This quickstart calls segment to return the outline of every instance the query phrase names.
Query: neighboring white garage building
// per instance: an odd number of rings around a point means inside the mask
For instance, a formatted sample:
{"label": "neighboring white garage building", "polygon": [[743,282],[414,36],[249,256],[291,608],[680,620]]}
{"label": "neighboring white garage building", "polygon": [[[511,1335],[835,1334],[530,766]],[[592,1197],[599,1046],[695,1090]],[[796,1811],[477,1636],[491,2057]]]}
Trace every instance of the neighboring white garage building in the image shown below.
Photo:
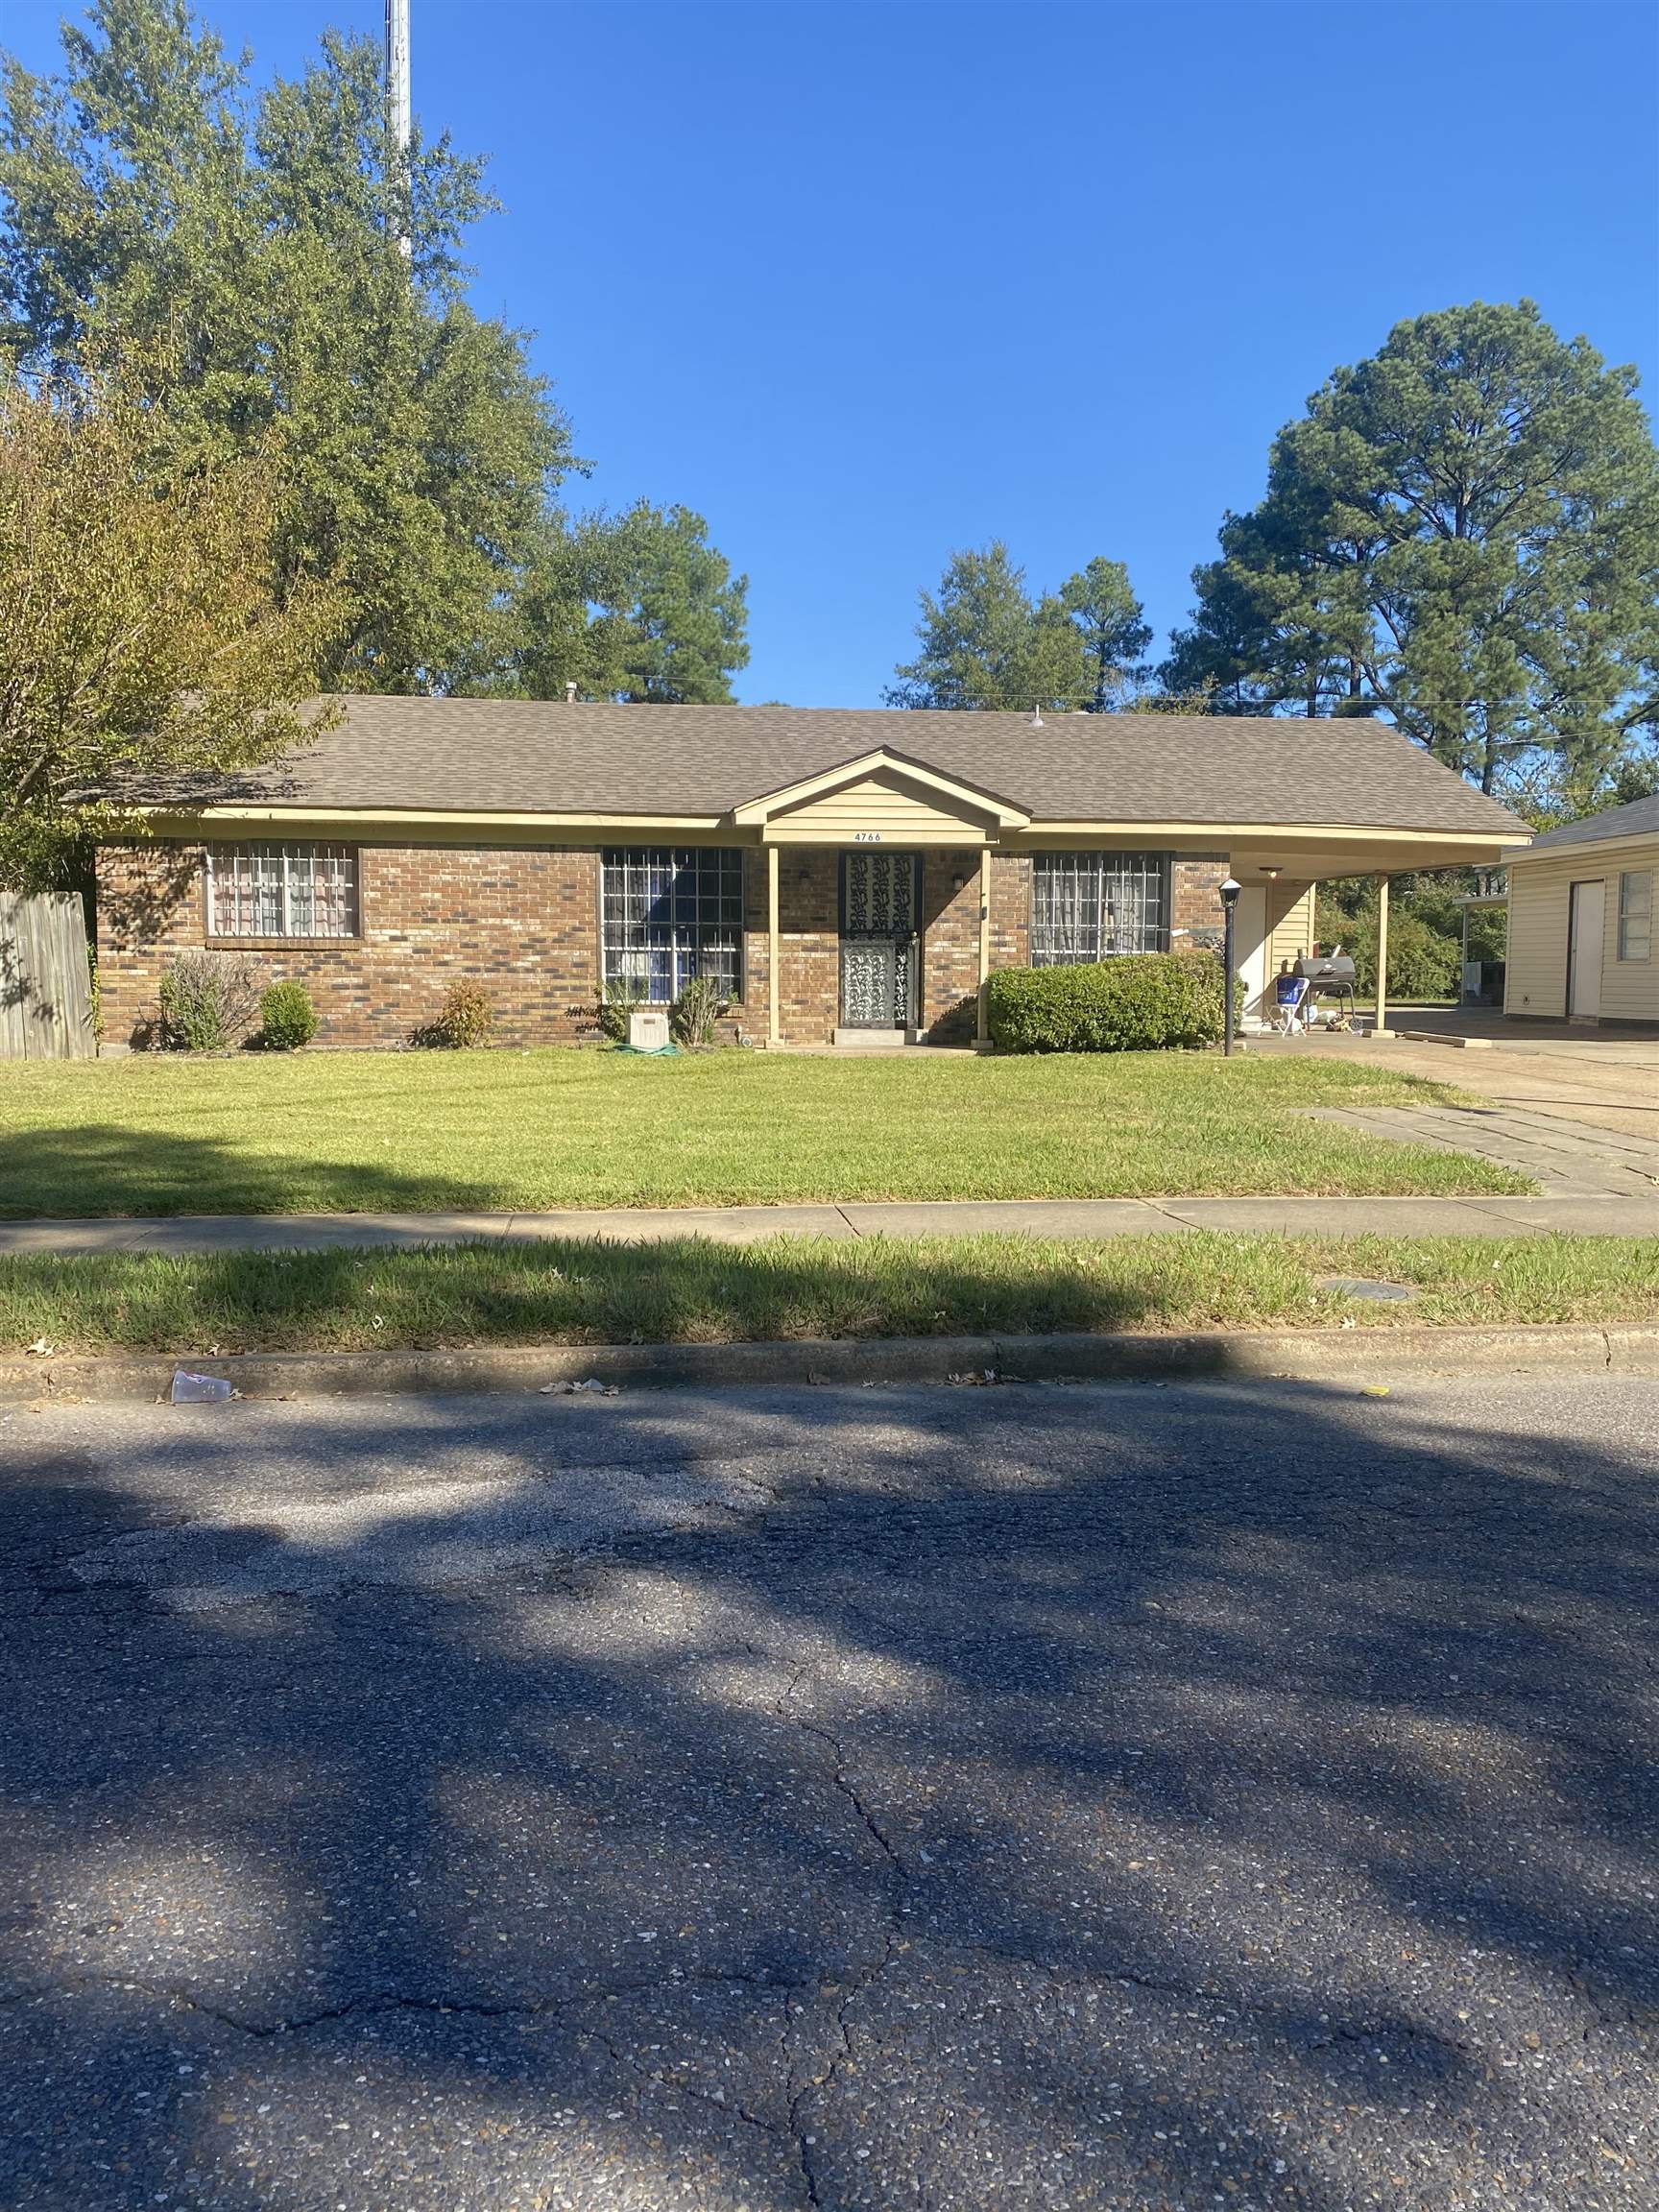
{"label": "neighboring white garage building", "polygon": [[1654,943],[1654,886],[1659,875],[1659,794],[1550,831],[1510,858],[1505,1012],[1511,1017],[1567,1019],[1604,1022],[1659,1021],[1659,961]]}

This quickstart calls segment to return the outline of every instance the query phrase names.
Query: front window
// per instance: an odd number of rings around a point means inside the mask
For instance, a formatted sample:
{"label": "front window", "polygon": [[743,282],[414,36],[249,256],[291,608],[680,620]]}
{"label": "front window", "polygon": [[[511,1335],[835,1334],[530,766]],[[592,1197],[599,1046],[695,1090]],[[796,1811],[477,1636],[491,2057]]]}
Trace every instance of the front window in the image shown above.
{"label": "front window", "polygon": [[1030,956],[1034,966],[1090,963],[1121,954],[1160,951],[1167,947],[1168,860],[1166,854],[1092,852],[1064,852],[1034,854]]}
{"label": "front window", "polygon": [[604,852],[602,869],[602,943],[604,980],[653,1003],[674,1003],[694,975],[711,976],[727,998],[740,999],[743,940],[743,854],[735,849],[627,848]]}
{"label": "front window", "polygon": [[1650,958],[1652,913],[1652,871],[1622,873],[1620,880],[1618,960],[1645,962]]}
{"label": "front window", "polygon": [[207,933],[222,938],[349,938],[357,930],[356,854],[351,848],[309,843],[214,846],[207,851]]}

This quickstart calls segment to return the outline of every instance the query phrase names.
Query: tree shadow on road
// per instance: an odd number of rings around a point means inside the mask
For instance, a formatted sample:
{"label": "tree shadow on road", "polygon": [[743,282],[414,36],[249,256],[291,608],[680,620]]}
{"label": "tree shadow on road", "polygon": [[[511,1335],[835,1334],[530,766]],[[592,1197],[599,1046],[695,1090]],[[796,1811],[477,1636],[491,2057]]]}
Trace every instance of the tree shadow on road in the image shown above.
{"label": "tree shadow on road", "polygon": [[[1654,1497],[1625,1455],[1518,1420],[1503,1431],[1452,1420],[1445,1398],[1380,1402],[1339,1386],[1254,1384],[1195,1390],[864,1392],[586,1403],[437,1400],[173,1418],[12,1481],[7,1919],[9,2186],[18,2204],[210,2203],[226,2212],[349,2204],[1141,2205],[1642,2203],[1655,1999]],[[535,1503],[574,1471],[661,1522],[580,1556],[537,1560]]]}

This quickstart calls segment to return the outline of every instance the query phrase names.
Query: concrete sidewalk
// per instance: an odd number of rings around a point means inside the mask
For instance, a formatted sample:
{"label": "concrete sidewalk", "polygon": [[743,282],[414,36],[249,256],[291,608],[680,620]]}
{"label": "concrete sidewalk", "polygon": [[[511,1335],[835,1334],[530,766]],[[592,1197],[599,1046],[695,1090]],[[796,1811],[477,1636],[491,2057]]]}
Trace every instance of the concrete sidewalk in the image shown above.
{"label": "concrete sidewalk", "polygon": [[1659,1191],[1650,1196],[1290,1197],[821,1204],[795,1206],[503,1213],[228,1215],[0,1222],[0,1255],[412,1247],[495,1239],[604,1238],[639,1242],[691,1235],[740,1244],[785,1234],[848,1238],[883,1234],[905,1237],[1012,1233],[1044,1238],[1088,1238],[1209,1231],[1238,1234],[1509,1237],[1562,1232],[1577,1235],[1659,1235]]}

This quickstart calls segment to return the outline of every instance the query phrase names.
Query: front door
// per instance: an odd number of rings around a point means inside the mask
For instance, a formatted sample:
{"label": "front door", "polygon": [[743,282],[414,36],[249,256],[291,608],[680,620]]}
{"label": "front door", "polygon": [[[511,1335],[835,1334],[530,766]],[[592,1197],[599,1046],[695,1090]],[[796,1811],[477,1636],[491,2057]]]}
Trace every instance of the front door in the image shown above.
{"label": "front door", "polygon": [[1570,910],[1567,1013],[1570,1019],[1597,1020],[1599,1010],[1604,925],[1604,882],[1598,880],[1572,883],[1570,894]]}
{"label": "front door", "polygon": [[916,854],[878,850],[846,852],[842,855],[840,915],[840,1024],[845,1027],[906,1029],[914,1025],[918,963],[919,866]]}

